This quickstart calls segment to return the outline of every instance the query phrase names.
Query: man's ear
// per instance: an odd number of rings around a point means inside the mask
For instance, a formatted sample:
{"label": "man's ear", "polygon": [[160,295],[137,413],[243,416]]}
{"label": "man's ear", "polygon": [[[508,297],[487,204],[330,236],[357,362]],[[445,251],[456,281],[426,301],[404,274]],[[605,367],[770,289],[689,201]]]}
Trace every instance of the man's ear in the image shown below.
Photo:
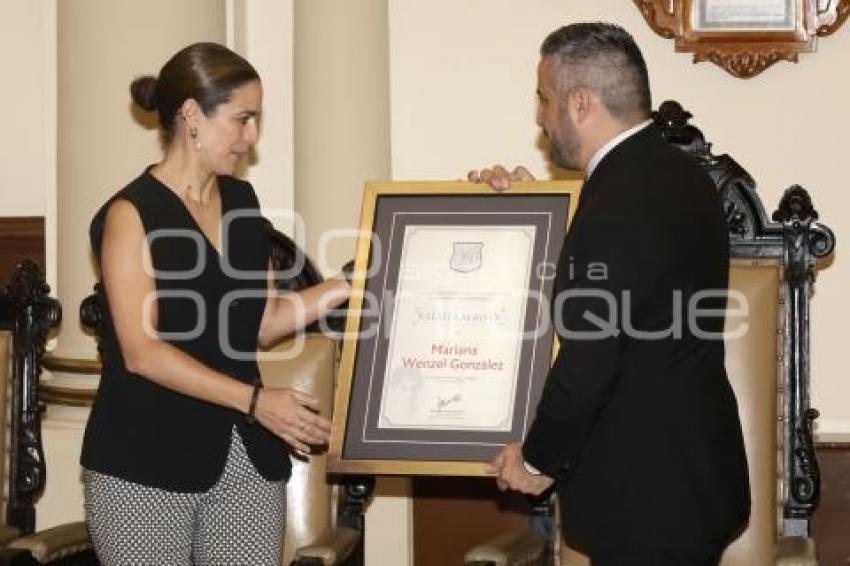
{"label": "man's ear", "polygon": [[572,120],[577,124],[583,123],[589,116],[596,101],[594,93],[587,87],[580,86],[569,90],[567,103]]}

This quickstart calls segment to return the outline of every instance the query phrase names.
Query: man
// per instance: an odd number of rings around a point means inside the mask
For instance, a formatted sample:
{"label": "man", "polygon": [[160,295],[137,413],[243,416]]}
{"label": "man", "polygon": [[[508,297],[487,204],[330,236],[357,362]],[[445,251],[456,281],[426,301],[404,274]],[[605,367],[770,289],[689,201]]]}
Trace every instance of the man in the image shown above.
{"label": "man", "polygon": [[[558,263],[553,314],[561,348],[548,377],[535,418],[523,445],[507,445],[491,464],[499,486],[537,495],[557,484],[565,538],[590,556],[594,566],[623,565],[716,564],[726,543],[747,523],[750,502],[746,460],[736,402],[724,369],[723,315],[699,316],[701,309],[724,309],[728,272],[728,236],[719,196],[710,178],[690,157],[667,143],[649,120],[651,101],[647,71],[639,49],[627,31],[608,23],[581,23],[557,29],[543,42],[538,70],[538,123],[550,143],[551,160],[560,167],[585,170],[587,179]],[[499,189],[531,176],[521,167],[511,172],[498,168],[470,173],[470,179],[484,181]]]}

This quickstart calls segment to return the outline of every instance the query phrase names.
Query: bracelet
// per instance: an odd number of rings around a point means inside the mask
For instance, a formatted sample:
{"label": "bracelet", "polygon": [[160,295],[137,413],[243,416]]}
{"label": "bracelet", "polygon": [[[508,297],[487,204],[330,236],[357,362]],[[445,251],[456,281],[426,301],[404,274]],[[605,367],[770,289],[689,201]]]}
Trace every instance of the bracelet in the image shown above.
{"label": "bracelet", "polygon": [[260,391],[262,388],[262,383],[258,381],[254,384],[251,398],[248,411],[246,414],[246,421],[250,424],[255,424],[256,422],[255,412],[258,399]]}

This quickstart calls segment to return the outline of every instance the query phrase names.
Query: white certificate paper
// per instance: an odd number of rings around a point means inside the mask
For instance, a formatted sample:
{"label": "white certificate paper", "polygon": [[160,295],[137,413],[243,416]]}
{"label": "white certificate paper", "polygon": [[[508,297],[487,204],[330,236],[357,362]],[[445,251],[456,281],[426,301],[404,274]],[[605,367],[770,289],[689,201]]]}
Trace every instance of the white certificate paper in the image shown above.
{"label": "white certificate paper", "polygon": [[534,226],[457,226],[407,225],[405,229],[397,289],[394,297],[386,367],[378,423],[379,428],[510,431],[519,362],[536,230]]}
{"label": "white certificate paper", "polygon": [[734,30],[794,30],[796,26],[796,0],[699,0],[693,3],[693,15],[694,29],[719,30],[725,29]]}

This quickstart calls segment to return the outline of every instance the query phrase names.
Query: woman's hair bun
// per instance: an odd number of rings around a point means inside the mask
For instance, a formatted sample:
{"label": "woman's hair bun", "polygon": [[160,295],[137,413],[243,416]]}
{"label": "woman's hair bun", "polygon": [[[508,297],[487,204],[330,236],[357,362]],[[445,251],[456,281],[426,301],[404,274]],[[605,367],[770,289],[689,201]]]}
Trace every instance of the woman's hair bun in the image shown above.
{"label": "woman's hair bun", "polygon": [[135,79],[130,86],[130,91],[133,101],[142,108],[147,111],[153,111],[157,109],[157,98],[156,94],[157,84],[157,80],[154,76],[147,75]]}

